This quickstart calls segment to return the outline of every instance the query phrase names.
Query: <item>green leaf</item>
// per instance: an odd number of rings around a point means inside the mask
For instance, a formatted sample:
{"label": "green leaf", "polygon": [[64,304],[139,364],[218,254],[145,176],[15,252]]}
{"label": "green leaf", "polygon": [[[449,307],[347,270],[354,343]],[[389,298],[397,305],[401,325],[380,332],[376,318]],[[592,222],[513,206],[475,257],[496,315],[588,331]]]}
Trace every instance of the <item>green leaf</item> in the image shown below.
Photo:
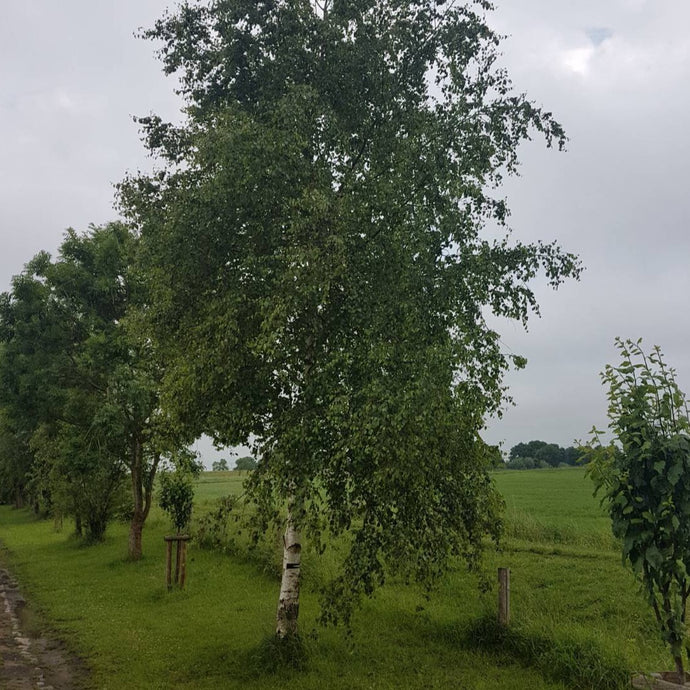
{"label": "green leaf", "polygon": [[646,549],[645,554],[645,559],[649,565],[653,568],[657,570],[661,568],[664,562],[663,556],[656,545],[651,545]]}

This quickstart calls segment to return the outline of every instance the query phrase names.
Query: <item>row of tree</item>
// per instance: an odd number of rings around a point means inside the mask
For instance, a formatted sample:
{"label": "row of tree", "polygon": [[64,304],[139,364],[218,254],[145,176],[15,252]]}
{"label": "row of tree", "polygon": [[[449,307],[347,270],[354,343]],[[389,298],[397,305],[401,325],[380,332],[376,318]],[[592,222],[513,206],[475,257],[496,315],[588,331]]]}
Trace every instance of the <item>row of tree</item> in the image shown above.
{"label": "row of tree", "polygon": [[103,538],[108,521],[119,512],[130,517],[129,555],[134,559],[142,555],[142,530],[151,506],[155,474],[163,454],[173,458],[185,447],[170,434],[159,401],[162,370],[149,339],[139,330],[137,312],[144,304],[145,281],[136,273],[135,262],[138,241],[131,229],[119,222],[79,234],[69,230],[54,261],[45,251],[35,256],[12,282],[12,290],[0,297],[0,498],[21,507],[28,500],[37,512],[50,513],[57,518],[74,517],[77,532],[96,542]]}
{"label": "row of tree", "polygon": [[108,515],[123,477],[131,483],[132,555],[140,554],[140,536],[160,458],[205,433],[223,446],[252,443],[259,464],[246,482],[253,532],[284,528],[284,566],[277,620],[279,637],[295,633],[299,608],[300,550],[305,537],[325,549],[328,535],[348,535],[339,573],[323,590],[324,621],[347,621],[356,603],[394,575],[432,585],[456,555],[477,566],[486,534],[497,538],[501,500],[488,475],[493,455],[480,436],[487,415],[499,412],[507,400],[502,378],[509,366],[524,367],[525,359],[505,353],[486,313],[525,322],[538,305],[529,283],[542,272],[553,287],[581,272],[577,258],[551,243],[524,244],[509,237],[506,202],[491,191],[517,166],[518,145],[536,130],[561,148],[566,136],[554,118],[514,91],[505,72],[496,67],[498,38],[486,23],[487,2],[291,0],[220,0],[181,5],[143,35],[159,42],[165,73],[177,74],[187,120],[177,127],[153,116],[140,119],[145,144],[158,163],[155,173],[130,175],[118,188],[119,207],[126,222],[67,236],[55,262],[42,253],[28,265],[2,303],[2,469],[18,502],[25,495],[83,521],[90,513],[84,501],[97,500]]}

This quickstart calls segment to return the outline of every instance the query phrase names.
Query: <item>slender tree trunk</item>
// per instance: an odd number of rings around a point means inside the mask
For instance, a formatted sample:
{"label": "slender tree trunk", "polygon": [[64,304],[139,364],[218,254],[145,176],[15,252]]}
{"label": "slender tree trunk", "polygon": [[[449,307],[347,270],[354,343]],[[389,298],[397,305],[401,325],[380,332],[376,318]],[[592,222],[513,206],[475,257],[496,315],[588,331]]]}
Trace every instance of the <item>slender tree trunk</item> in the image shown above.
{"label": "slender tree trunk", "polygon": [[129,534],[128,545],[128,555],[131,560],[140,560],[143,554],[142,548],[143,520],[140,514],[135,513],[132,517]]}
{"label": "slender tree trunk", "polygon": [[280,639],[297,634],[297,628],[299,607],[300,574],[301,552],[301,539],[299,531],[295,527],[292,516],[292,510],[288,509],[287,522],[284,537],[284,547],[282,575],[276,622],[276,634]]}
{"label": "slender tree trunk", "polygon": [[[294,522],[296,507],[303,508],[303,505],[295,506],[296,485],[292,482],[288,495],[288,506],[284,539],[284,546],[281,585],[276,620],[276,635],[280,639],[296,635],[298,631],[299,601],[301,573],[301,535]],[[306,359],[304,371],[304,382],[308,380],[313,363],[313,353],[314,337],[310,334],[306,339]],[[305,456],[309,449],[303,448],[301,453]]]}
{"label": "slender tree trunk", "polygon": [[159,453],[155,455],[148,470],[144,466],[144,446],[141,438],[136,437],[132,445],[132,456],[130,465],[132,486],[133,504],[133,511],[130,526],[128,545],[128,554],[130,559],[135,560],[141,559],[143,552],[142,542],[143,528],[151,507],[153,491],[153,484],[160,459]]}
{"label": "slender tree trunk", "polygon": [[142,556],[142,536],[144,521],[145,521],[143,487],[142,482],[143,476],[143,450],[142,445],[139,439],[135,438],[132,444],[132,454],[130,468],[132,486],[133,504],[133,511],[130,526],[128,545],[128,555],[131,560],[140,560]]}

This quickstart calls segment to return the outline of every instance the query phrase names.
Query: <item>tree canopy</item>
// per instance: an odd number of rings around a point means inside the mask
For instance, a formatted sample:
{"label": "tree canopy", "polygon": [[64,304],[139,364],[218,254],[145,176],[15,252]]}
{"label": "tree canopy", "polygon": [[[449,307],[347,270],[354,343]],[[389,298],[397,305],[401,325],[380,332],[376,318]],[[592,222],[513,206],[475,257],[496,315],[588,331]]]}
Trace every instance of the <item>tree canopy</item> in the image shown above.
{"label": "tree canopy", "polygon": [[[431,584],[457,554],[476,566],[485,534],[498,535],[500,500],[487,474],[492,455],[479,436],[487,415],[499,413],[508,398],[501,378],[510,365],[523,366],[524,359],[506,354],[484,315],[490,313],[524,322],[538,307],[529,282],[542,271],[553,287],[580,271],[577,259],[552,243],[521,244],[506,231],[507,205],[491,192],[517,165],[517,146],[534,131],[542,133],[548,145],[564,146],[564,132],[552,116],[515,92],[505,72],[496,67],[498,37],[484,21],[488,2],[248,0],[184,3],[143,35],[158,41],[165,72],[178,75],[188,119],[178,127],[151,116],[140,119],[146,145],[160,165],[155,175],[131,175],[119,187],[121,209],[139,231],[152,295],[146,318],[166,363],[164,403],[189,440],[205,432],[222,445],[244,444],[251,437],[260,462],[248,483],[259,532],[284,519],[280,507],[288,505],[284,581],[299,574],[300,529],[320,548],[324,531],[349,534],[350,547],[338,576],[324,589],[324,620],[348,620],[354,604],[395,573]],[[282,608],[294,632],[298,607],[295,579]]]}

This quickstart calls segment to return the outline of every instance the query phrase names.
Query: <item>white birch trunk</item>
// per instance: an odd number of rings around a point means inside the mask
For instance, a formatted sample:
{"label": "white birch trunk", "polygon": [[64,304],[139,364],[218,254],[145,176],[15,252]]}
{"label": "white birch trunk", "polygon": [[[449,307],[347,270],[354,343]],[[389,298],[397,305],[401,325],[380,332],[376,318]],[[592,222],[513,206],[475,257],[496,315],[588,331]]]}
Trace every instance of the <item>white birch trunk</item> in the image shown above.
{"label": "white birch trunk", "polygon": [[281,638],[296,634],[299,609],[300,572],[301,552],[301,539],[299,531],[295,528],[290,510],[288,510],[286,528],[284,536],[284,544],[283,565],[280,594],[277,611],[276,626],[276,635]]}

